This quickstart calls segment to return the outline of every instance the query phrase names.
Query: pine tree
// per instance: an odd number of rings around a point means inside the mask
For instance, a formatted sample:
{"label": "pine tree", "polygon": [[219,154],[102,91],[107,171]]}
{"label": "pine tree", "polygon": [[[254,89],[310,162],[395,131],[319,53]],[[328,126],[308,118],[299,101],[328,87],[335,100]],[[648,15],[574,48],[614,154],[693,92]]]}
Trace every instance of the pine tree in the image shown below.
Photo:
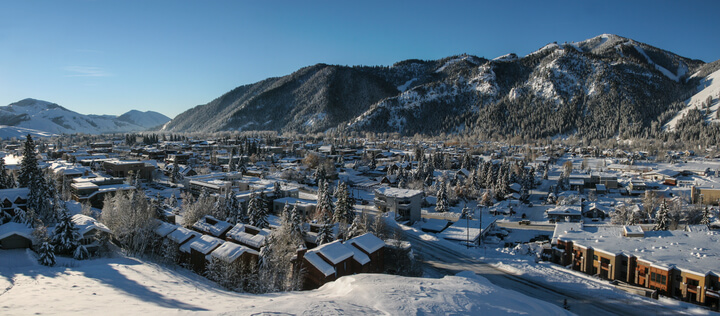
{"label": "pine tree", "polygon": [[332,231],[332,224],[330,223],[330,219],[326,214],[322,219],[316,241],[317,244],[320,245],[327,243],[332,242],[335,238]]}
{"label": "pine tree", "polygon": [[330,217],[334,214],[332,200],[330,194],[329,185],[327,182],[323,181],[322,185],[318,188],[316,216],[316,219],[320,219],[326,216]]}
{"label": "pine tree", "polygon": [[281,187],[279,182],[275,181],[273,185],[273,198],[276,199],[281,198],[283,194],[282,193]]}
{"label": "pine tree", "polygon": [[336,194],[337,201],[333,215],[333,222],[346,224],[351,223],[354,217],[354,213],[352,209],[352,206],[349,202],[349,195],[346,182],[340,182],[337,189]]}
{"label": "pine tree", "polygon": [[707,206],[706,206],[703,211],[701,220],[700,220],[699,224],[709,226],[710,224],[710,212]]}
{"label": "pine tree", "polygon": [[55,228],[53,236],[53,245],[58,253],[63,254],[72,254],[76,247],[80,238],[79,234],[71,217],[66,210],[62,210],[59,221]]}
{"label": "pine tree", "polygon": [[438,187],[437,200],[436,204],[435,211],[441,213],[447,212],[449,209],[449,205],[448,196],[446,191],[446,187],[445,183],[442,180],[437,183]]}
{"label": "pine tree", "polygon": [[15,183],[11,183],[12,179],[9,175],[6,170],[4,159],[5,158],[0,158],[0,189],[4,189],[13,188]]}
{"label": "pine tree", "polygon": [[268,226],[267,218],[268,214],[267,208],[265,207],[260,199],[256,194],[251,199],[248,206],[248,216],[249,224],[256,227],[260,228],[264,228]]}
{"label": "pine tree", "polygon": [[30,134],[27,134],[23,149],[23,157],[21,161],[21,167],[18,178],[20,188],[21,187],[30,187],[31,183],[37,178],[41,178],[42,173],[39,167],[38,161],[36,155],[35,144]]}
{"label": "pine tree", "polygon": [[47,242],[43,242],[40,248],[40,256],[38,260],[40,264],[47,266],[54,266],[56,262],[55,257],[54,248],[51,244]]}
{"label": "pine tree", "polygon": [[302,239],[304,235],[304,231],[302,225],[302,219],[298,209],[297,210],[297,205],[294,205],[291,211],[290,217],[291,229],[290,229],[292,234],[296,236],[298,237],[296,238]]}
{"label": "pine tree", "polygon": [[657,213],[655,226],[653,228],[654,231],[665,230],[669,229],[668,228],[668,213],[669,209],[665,201],[666,200],[663,200]]}
{"label": "pine tree", "polygon": [[353,220],[352,223],[348,229],[346,233],[346,240],[362,235],[366,233],[367,233],[367,228],[364,221],[362,220],[360,216],[356,216]]}
{"label": "pine tree", "polygon": [[73,258],[77,260],[84,260],[88,258],[89,257],[89,253],[87,249],[84,245],[78,245],[73,253]]}

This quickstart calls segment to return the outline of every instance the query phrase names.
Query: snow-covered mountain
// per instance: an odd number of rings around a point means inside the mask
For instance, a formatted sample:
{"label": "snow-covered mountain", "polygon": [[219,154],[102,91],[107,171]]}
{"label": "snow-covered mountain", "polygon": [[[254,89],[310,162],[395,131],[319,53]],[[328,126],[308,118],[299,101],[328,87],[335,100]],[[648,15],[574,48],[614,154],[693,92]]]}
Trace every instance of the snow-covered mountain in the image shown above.
{"label": "snow-covered mountain", "polygon": [[551,43],[523,57],[511,53],[491,60],[465,54],[437,60],[406,60],[387,67],[317,65],[301,69],[285,77],[267,79],[257,83],[239,87],[205,105],[200,105],[179,115],[163,128],[170,131],[274,130],[278,131],[319,132],[335,129],[412,134],[466,133],[490,137],[527,136],[535,138],[574,134],[590,138],[651,135],[663,132],[662,126],[677,114],[685,100],[695,92],[702,78],[690,75],[704,68],[704,62],[683,57],[641,42],[615,35],[605,34],[579,42]]}
{"label": "snow-covered mountain", "polygon": [[120,116],[106,115],[84,115],[67,109],[54,103],[32,99],[25,99],[0,108],[0,125],[32,129],[42,132],[59,134],[68,133],[79,133],[96,134],[118,132],[142,131],[159,126],[167,122],[171,119],[155,111],[141,112],[133,110]]}
{"label": "snow-covered mountain", "polygon": [[[695,93],[684,102],[686,106],[682,109],[664,126],[666,130],[671,131],[676,130],[678,123],[684,118],[693,110],[699,111],[703,121],[710,122],[720,123],[720,104],[718,101],[720,98],[720,61],[708,64],[699,71],[691,76],[691,78],[699,78],[700,82]],[[704,74],[710,72],[709,76]]]}

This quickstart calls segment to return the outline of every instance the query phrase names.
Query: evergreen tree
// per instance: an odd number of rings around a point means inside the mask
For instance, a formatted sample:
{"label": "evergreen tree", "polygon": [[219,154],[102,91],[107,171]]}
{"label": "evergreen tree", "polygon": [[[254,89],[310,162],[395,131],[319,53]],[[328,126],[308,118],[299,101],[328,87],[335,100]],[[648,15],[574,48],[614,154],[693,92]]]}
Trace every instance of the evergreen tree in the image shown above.
{"label": "evergreen tree", "polygon": [[51,244],[47,242],[43,242],[40,248],[40,256],[38,260],[40,264],[47,266],[54,266],[56,262],[55,257],[54,248]]}
{"label": "evergreen tree", "polygon": [[657,213],[655,226],[653,228],[654,231],[664,230],[668,230],[668,220],[669,222],[668,213],[669,209],[665,201],[666,200],[663,200]]}
{"label": "evergreen tree", "polygon": [[354,217],[354,213],[352,209],[352,206],[349,202],[349,195],[346,182],[340,182],[337,189],[336,194],[337,201],[333,215],[333,222],[346,224],[351,223]]}
{"label": "evergreen tree", "polygon": [[89,257],[89,253],[87,249],[84,245],[78,245],[73,253],[73,258],[77,260],[84,260],[88,258]]}
{"label": "evergreen tree", "polygon": [[448,211],[449,209],[449,205],[448,196],[446,191],[446,187],[445,182],[441,180],[437,183],[438,187],[437,200],[435,208],[435,211],[438,212],[443,213]]}
{"label": "evergreen tree", "polygon": [[362,216],[355,216],[350,226],[347,230],[346,234],[345,239],[348,240],[353,238],[364,234],[367,233],[367,227],[365,221],[360,217]]}
{"label": "evergreen tree", "polygon": [[256,227],[261,228],[268,227],[268,223],[267,219],[268,213],[267,209],[257,195],[254,195],[249,202],[248,209],[248,216],[249,224]]}
{"label": "evergreen tree", "polygon": [[60,214],[60,219],[54,230],[53,239],[53,245],[58,253],[63,254],[72,254],[76,247],[80,238],[79,234],[71,217],[66,210],[62,210]]}
{"label": "evergreen tree", "polygon": [[273,198],[276,199],[281,198],[283,194],[282,193],[281,187],[279,182],[275,181],[273,185]]}
{"label": "evergreen tree", "polygon": [[170,180],[172,183],[176,183],[180,181],[182,177],[180,174],[180,168],[177,161],[177,159],[176,157],[173,161],[172,167],[172,171],[170,176]]}
{"label": "evergreen tree", "polygon": [[334,214],[332,201],[329,190],[329,184],[324,181],[318,189],[316,215],[316,219],[320,219],[324,217],[330,218]]}
{"label": "evergreen tree", "polygon": [[700,220],[699,224],[709,226],[710,224],[710,212],[707,206],[706,206],[703,211],[701,220]]}
{"label": "evergreen tree", "polygon": [[27,134],[23,149],[23,157],[21,161],[21,167],[18,178],[20,188],[21,187],[30,187],[32,182],[36,179],[42,177],[42,173],[39,167],[38,161],[36,155],[35,144],[30,134]]}
{"label": "evergreen tree", "polygon": [[317,244],[320,245],[331,242],[335,239],[332,229],[332,225],[328,216],[324,215],[321,221],[316,241]]}
{"label": "evergreen tree", "polygon": [[14,184],[12,179],[6,170],[4,158],[0,158],[0,189],[3,189],[14,188]]}
{"label": "evergreen tree", "polygon": [[290,217],[291,229],[291,233],[301,239],[302,239],[304,235],[304,231],[302,225],[302,219],[298,209],[297,210],[297,205],[294,205],[291,211]]}
{"label": "evergreen tree", "polygon": [[177,198],[174,191],[173,191],[171,195],[166,203],[169,206],[174,209],[177,208],[178,204]]}

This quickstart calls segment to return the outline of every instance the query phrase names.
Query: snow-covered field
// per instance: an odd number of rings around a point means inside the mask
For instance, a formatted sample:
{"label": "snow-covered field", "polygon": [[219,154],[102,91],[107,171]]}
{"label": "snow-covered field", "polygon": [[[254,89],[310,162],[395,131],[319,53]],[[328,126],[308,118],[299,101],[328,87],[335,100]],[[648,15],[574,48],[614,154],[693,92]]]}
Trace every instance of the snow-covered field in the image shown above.
{"label": "snow-covered field", "polygon": [[366,274],[347,276],[313,291],[256,295],[230,292],[185,269],[175,269],[138,259],[119,256],[112,258],[78,261],[58,257],[58,265],[51,267],[40,266],[35,261],[33,253],[22,250],[0,250],[0,315],[56,314],[121,314],[125,315],[168,314],[219,314],[238,315],[261,314],[334,315],[346,314],[399,315],[446,315],[450,314],[489,315],[515,314],[524,315],[565,315],[569,313],[561,308],[491,284],[488,280],[468,272],[439,279],[423,278],[408,278],[388,275]]}

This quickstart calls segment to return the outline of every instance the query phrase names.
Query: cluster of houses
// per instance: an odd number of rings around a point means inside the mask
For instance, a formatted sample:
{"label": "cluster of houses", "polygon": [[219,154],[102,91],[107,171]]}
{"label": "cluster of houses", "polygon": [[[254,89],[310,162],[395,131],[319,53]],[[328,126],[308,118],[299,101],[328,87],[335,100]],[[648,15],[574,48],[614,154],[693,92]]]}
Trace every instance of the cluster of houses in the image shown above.
{"label": "cluster of houses", "polygon": [[[241,223],[234,225],[207,215],[194,224],[191,229],[160,221],[154,231],[158,238],[155,247],[160,247],[164,241],[171,242],[178,250],[177,263],[185,265],[199,273],[203,273],[208,263],[214,258],[230,263],[238,263],[250,266],[258,264],[261,249],[265,244],[266,238],[272,231],[268,229],[262,229],[246,224]],[[367,233],[344,241],[338,240],[317,246],[314,242],[306,244],[314,248],[301,247],[292,263],[304,271],[304,288],[311,289],[346,275],[358,273],[381,273],[384,268],[384,252],[385,242],[371,233]]]}
{"label": "cluster of houses", "polygon": [[[552,248],[548,254],[553,262],[570,267],[575,270],[633,287],[639,288],[640,292],[650,295],[660,294],[711,307],[717,311],[720,303],[720,232],[709,230],[706,225],[688,226],[687,230],[665,231],[645,231],[639,226],[590,226],[579,223],[557,223]],[[642,289],[650,290],[645,293]]]}

